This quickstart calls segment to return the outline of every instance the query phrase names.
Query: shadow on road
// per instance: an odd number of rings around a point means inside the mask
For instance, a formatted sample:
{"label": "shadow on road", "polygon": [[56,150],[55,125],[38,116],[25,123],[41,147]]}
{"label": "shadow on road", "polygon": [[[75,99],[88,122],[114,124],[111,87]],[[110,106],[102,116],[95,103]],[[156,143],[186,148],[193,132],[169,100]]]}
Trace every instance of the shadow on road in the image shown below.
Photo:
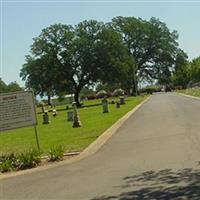
{"label": "shadow on road", "polygon": [[128,176],[123,179],[124,184],[120,186],[116,186],[127,191],[115,196],[103,196],[94,198],[91,200],[150,200],[200,200],[200,170],[189,168],[184,169],[175,172],[170,169],[167,169],[156,172],[154,171],[148,171],[135,176]]}

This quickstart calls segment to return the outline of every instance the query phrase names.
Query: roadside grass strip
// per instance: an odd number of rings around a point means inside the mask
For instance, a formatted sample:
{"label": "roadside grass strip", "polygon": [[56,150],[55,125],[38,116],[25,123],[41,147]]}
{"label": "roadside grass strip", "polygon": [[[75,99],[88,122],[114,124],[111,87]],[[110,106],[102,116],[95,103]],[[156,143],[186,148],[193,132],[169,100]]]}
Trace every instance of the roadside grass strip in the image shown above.
{"label": "roadside grass strip", "polygon": [[192,89],[180,90],[179,89],[178,93],[183,94],[190,96],[199,97],[200,99],[200,88],[190,88]]}
{"label": "roadside grass strip", "polygon": [[[90,144],[95,140],[107,129],[119,119],[148,97],[143,97],[140,96],[136,97],[130,97],[126,98],[126,104],[122,105],[117,109],[115,104],[109,104],[110,113],[102,113],[102,109],[101,100],[92,100],[85,102],[86,107],[80,108],[78,110],[82,124],[82,127],[78,128],[72,128],[72,122],[67,122],[67,111],[63,105],[59,107],[58,115],[55,117],[53,117],[51,112],[49,112],[50,120],[51,120],[50,124],[43,124],[42,114],[37,114],[38,123],[37,127],[38,131],[38,135],[41,148],[42,155],[47,155],[50,149],[55,146],[61,146],[65,149],[65,153],[72,152],[78,152],[82,151]],[[27,151],[30,149],[37,149],[34,131],[34,127],[27,127],[4,132],[1,132],[0,137],[0,155],[4,154],[15,153],[22,153]],[[110,98],[108,102],[111,102]]]}

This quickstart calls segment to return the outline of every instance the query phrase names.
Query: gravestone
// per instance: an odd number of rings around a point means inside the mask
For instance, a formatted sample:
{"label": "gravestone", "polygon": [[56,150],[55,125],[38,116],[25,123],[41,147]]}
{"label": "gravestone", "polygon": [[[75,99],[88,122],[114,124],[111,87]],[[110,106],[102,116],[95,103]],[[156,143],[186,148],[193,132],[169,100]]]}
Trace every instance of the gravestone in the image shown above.
{"label": "gravestone", "polygon": [[102,101],[102,105],[103,113],[109,113],[108,102],[108,101],[105,96]]}
{"label": "gravestone", "polygon": [[49,124],[50,122],[49,118],[48,111],[45,111],[43,115],[43,124]]}
{"label": "gravestone", "polygon": [[121,96],[119,97],[120,101],[120,105],[121,105],[125,104],[125,100],[124,96]]}
{"label": "gravestone", "polygon": [[53,117],[56,117],[57,115],[57,110],[55,109],[53,109],[52,112]]}
{"label": "gravestone", "polygon": [[67,121],[73,121],[74,117],[73,111],[68,111],[67,114]]}
{"label": "gravestone", "polygon": [[120,108],[120,103],[118,102],[116,102],[116,108]]}
{"label": "gravestone", "polygon": [[74,102],[72,103],[73,111],[73,116],[74,114],[73,119],[73,127],[76,128],[77,127],[81,127],[81,124],[78,112],[76,104],[76,102]]}

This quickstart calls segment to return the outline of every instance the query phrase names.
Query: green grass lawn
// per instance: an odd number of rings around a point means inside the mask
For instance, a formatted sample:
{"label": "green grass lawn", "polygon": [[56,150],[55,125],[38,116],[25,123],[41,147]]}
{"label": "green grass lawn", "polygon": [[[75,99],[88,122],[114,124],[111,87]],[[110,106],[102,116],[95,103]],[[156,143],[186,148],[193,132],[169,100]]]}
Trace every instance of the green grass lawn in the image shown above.
{"label": "green grass lawn", "polygon": [[[58,111],[57,117],[53,117],[51,112],[50,114],[51,123],[47,125],[42,125],[42,114],[37,114],[38,121],[38,125],[37,127],[40,145],[43,152],[47,152],[49,148],[55,145],[63,145],[66,149],[67,152],[76,151],[80,151],[84,149],[108,128],[113,124],[120,118],[125,114],[132,109],[147,97],[130,97],[126,99],[126,104],[122,105],[120,109],[115,108],[115,104],[109,104],[110,113],[102,114],[102,106],[97,104],[101,103],[101,100],[95,100],[84,102],[88,107],[83,108],[79,109],[80,118],[82,123],[82,127],[78,128],[72,128],[72,122],[67,122],[67,110],[64,110],[65,106],[59,107],[60,111]],[[21,152],[29,149],[30,148],[37,148],[36,143],[35,136],[34,127],[27,127],[8,131],[0,133],[0,154],[4,153],[17,152]]]}
{"label": "green grass lawn", "polygon": [[182,90],[178,91],[178,92],[188,95],[199,97],[200,97],[200,88],[194,88],[190,89]]}

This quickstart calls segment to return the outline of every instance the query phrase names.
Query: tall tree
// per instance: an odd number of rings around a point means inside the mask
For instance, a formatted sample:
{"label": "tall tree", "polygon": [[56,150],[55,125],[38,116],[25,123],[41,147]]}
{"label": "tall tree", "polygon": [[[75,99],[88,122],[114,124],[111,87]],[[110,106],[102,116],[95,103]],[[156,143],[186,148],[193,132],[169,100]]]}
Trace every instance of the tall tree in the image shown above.
{"label": "tall tree", "polygon": [[61,65],[61,55],[64,50],[68,47],[71,41],[73,34],[72,27],[70,26],[60,24],[56,24],[42,30],[41,34],[38,37],[34,38],[34,42],[31,46],[31,55],[26,56],[26,62],[21,70],[20,75],[25,82],[26,80],[26,87],[31,88],[35,91],[35,93],[41,96],[45,96],[44,95],[48,96],[48,104],[51,104],[51,98],[55,93],[55,86],[56,82],[59,78],[58,70]]}
{"label": "tall tree", "polygon": [[180,49],[177,52],[176,58],[175,61],[175,65],[174,69],[172,73],[173,73],[172,78],[172,82],[174,86],[180,86],[184,88],[186,88],[191,78],[190,77],[190,72],[189,66],[188,57],[186,53]]}
{"label": "tall tree", "polygon": [[111,24],[106,24],[98,36],[98,42],[96,43],[96,47],[95,52],[96,50],[97,64],[98,64],[100,69],[101,69],[101,76],[100,80],[103,85],[107,85],[108,88],[122,88],[126,90],[128,89],[129,74],[129,70],[130,66],[132,66],[134,61],[130,55],[129,56],[128,50],[124,44],[123,43],[123,39],[120,34],[113,29],[110,25]]}
{"label": "tall tree", "polygon": [[190,73],[191,81],[195,83],[198,82],[200,82],[200,57],[196,57],[198,58],[193,59],[191,63],[190,64]]}
{"label": "tall tree", "polygon": [[[62,56],[62,75],[64,76],[59,79],[62,81],[69,77],[70,82],[73,89],[75,100],[80,107],[79,97],[81,90],[85,87],[90,86],[100,81],[105,82],[111,82],[119,80],[122,75],[126,73],[127,57],[127,53],[121,39],[121,35],[115,32],[112,28],[94,20],[84,21],[80,23],[75,27],[74,32],[74,37],[71,48],[63,51]],[[60,87],[63,88],[67,88],[67,84],[66,87]],[[62,86],[62,83],[58,85]]]}
{"label": "tall tree", "polygon": [[[59,87],[61,90],[71,88],[74,94],[74,98],[78,106],[80,106],[79,96],[81,91],[84,86],[89,85],[96,81],[98,79],[98,75],[99,69],[95,66],[95,62],[94,47],[97,35],[100,29],[102,24],[96,21],[93,20],[89,21],[84,21],[78,24],[73,30],[73,36],[71,45],[69,48],[65,48],[61,55],[61,64],[62,64],[61,68],[60,81],[58,81]],[[69,79],[69,82],[65,82],[66,79]],[[64,40],[68,40],[65,37]]]}
{"label": "tall tree", "polygon": [[31,55],[27,57],[26,62],[23,67],[20,75],[26,82],[26,86],[35,90],[36,94],[48,96],[50,102],[50,96],[54,94],[62,95],[68,92],[73,92],[75,100],[78,106],[80,106],[79,96],[82,89],[99,81],[109,82],[119,80],[121,76],[126,71],[125,69],[128,63],[127,58],[127,53],[121,39],[121,35],[115,32],[112,28],[94,20],[84,21],[73,27],[60,24],[53,25],[42,30],[42,33],[34,39],[34,42],[31,47]]}
{"label": "tall tree", "polygon": [[54,59],[53,57],[49,57],[49,55],[43,55],[40,57],[34,58],[30,56],[26,56],[26,62],[21,70],[20,77],[21,75],[22,79],[26,81],[26,88],[31,89],[34,91],[35,95],[40,95],[41,97],[46,96],[48,97],[48,102],[49,106],[51,103],[51,96],[55,95],[54,82],[56,73],[55,72],[55,64],[52,59]]}
{"label": "tall tree", "polygon": [[170,32],[166,25],[155,18],[151,18],[150,21],[146,21],[139,18],[139,19],[132,17],[117,17],[112,20],[113,27],[123,36],[124,43],[129,50],[129,54],[133,57],[134,61],[135,61],[133,67],[132,65],[130,69],[132,88],[133,95],[137,95],[137,91],[138,79],[140,78],[148,80],[151,79],[158,79],[158,72],[166,66],[166,62],[168,67],[174,65],[174,57],[175,57],[178,44],[176,41],[178,36],[176,31]]}

